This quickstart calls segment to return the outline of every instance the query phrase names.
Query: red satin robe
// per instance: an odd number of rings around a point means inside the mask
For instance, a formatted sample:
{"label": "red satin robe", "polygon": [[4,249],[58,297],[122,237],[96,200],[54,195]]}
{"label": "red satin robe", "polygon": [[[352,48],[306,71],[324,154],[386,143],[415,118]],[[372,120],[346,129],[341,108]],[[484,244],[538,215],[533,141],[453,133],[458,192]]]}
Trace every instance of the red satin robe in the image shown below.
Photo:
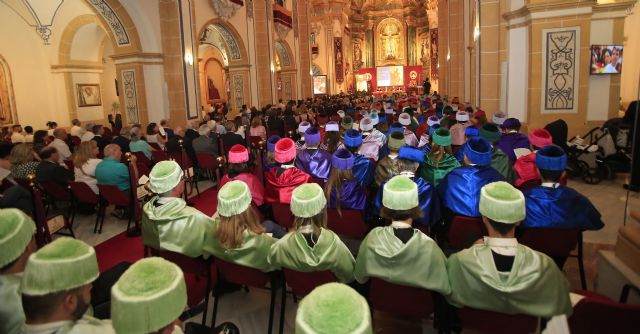
{"label": "red satin robe", "polygon": [[290,203],[292,191],[298,186],[311,181],[311,176],[300,170],[294,167],[293,168],[289,168],[284,171],[278,176],[278,172],[279,168],[274,168],[266,174],[265,201],[269,203]]}
{"label": "red satin robe", "polygon": [[[516,160],[515,164],[513,166],[518,175],[518,178],[515,183],[515,186],[518,187],[528,182],[533,181],[537,181],[540,183],[542,182],[539,175],[537,171],[536,160],[536,154],[537,153],[533,152],[525,156],[523,156]],[[559,182],[562,186],[567,184],[567,180],[566,176],[560,179]]]}
{"label": "red satin robe", "polygon": [[261,181],[254,174],[246,173],[242,173],[231,179],[227,173],[222,178],[220,182],[220,187],[233,180],[240,180],[246,183],[251,191],[252,197],[252,203],[256,206],[261,206],[264,202],[264,198],[265,190],[263,185]]}

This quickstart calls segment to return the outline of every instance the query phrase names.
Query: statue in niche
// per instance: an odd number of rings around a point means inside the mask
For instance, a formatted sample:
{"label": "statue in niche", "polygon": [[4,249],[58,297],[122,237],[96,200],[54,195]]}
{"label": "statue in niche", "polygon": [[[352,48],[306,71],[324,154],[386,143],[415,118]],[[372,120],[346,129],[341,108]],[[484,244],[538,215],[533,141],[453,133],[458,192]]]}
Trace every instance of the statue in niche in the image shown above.
{"label": "statue in niche", "polygon": [[360,68],[362,64],[362,52],[360,44],[360,42],[355,42],[354,45],[354,70],[356,70]]}
{"label": "statue in niche", "polygon": [[382,50],[384,59],[391,60],[398,58],[398,50],[400,42],[400,32],[397,25],[389,22],[381,29],[380,36]]}
{"label": "statue in niche", "polygon": [[208,96],[209,100],[211,100],[220,99],[220,95],[218,90],[215,86],[211,77],[207,77],[208,89]]}
{"label": "statue in niche", "polygon": [[420,59],[424,67],[428,66],[429,61],[428,46],[428,42],[426,38],[422,40],[421,49],[421,57]]}

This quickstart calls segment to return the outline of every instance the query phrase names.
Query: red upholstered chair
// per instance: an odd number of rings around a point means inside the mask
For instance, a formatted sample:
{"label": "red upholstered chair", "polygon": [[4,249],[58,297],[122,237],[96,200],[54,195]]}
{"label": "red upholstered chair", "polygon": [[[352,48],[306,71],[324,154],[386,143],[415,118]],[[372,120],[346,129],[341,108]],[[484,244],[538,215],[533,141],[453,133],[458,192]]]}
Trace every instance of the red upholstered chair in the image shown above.
{"label": "red upholstered chair", "polygon": [[388,282],[382,279],[371,277],[370,280],[369,299],[371,307],[374,309],[390,313],[395,315],[406,316],[419,319],[423,319],[428,318],[434,311],[434,306],[432,294],[429,290],[413,287],[405,286]]}
{"label": "red upholstered chair", "polygon": [[73,171],[74,171],[74,165],[73,160],[63,160],[63,161],[65,164],[68,170]]}
{"label": "red upholstered chair", "polygon": [[77,136],[70,136],[70,139],[73,146],[76,147],[80,145],[81,143],[81,138]]}
{"label": "red upholstered chair", "polygon": [[358,210],[351,210],[341,209],[342,216],[339,214],[337,209],[327,209],[328,218],[327,219],[328,228],[332,231],[339,235],[361,240],[366,236],[368,229],[363,217],[363,212]]}
{"label": "red upholstered chair", "polygon": [[167,154],[164,150],[157,150],[150,153],[152,153],[153,161],[156,162],[162,161],[169,160],[169,158]]}
{"label": "red upholstered chair", "polygon": [[[276,300],[277,290],[282,289],[281,295],[283,301],[281,304],[281,315],[283,315],[285,306],[286,292],[284,288],[284,282],[277,279],[276,273],[266,273],[256,269],[221,260],[216,258],[215,262],[217,266],[219,276],[226,282],[235,284],[247,287],[251,287],[269,290],[271,295],[269,316],[267,332],[272,333],[273,322]],[[219,301],[222,295],[215,296],[212,320],[212,327],[215,326]],[[282,333],[284,322],[280,321],[280,332]]]}
{"label": "red upholstered chair", "polygon": [[541,180],[539,179],[533,179],[535,180],[530,180],[525,182],[519,186],[517,188],[522,191],[536,187],[541,185]]}
{"label": "red upholstered chair", "polygon": [[[535,250],[543,253],[554,259],[554,260],[561,270],[567,258],[571,256],[576,257],[578,261],[582,290],[586,290],[586,278],[584,269],[583,254],[582,231],[578,229],[564,229],[542,228],[529,228],[520,230],[519,242]],[[577,255],[572,255],[572,251],[577,248]]]}
{"label": "red upholstered chair", "polygon": [[287,229],[291,228],[293,226],[294,218],[290,210],[290,205],[287,203],[271,203],[273,215],[274,220],[281,226]]}
{"label": "red upholstered chair", "polygon": [[461,323],[463,329],[467,329],[482,333],[503,334],[527,334],[536,332],[539,322],[539,318],[531,316],[519,314],[513,315],[464,307],[457,310],[458,317]]}
{"label": "red upholstered chair", "polygon": [[40,185],[43,191],[47,194],[50,204],[46,209],[45,213],[48,217],[50,207],[56,204],[53,202],[63,202],[67,203],[68,207],[65,217],[65,220],[68,220],[70,225],[72,222],[71,218],[74,214],[74,207],[72,197],[70,190],[68,186],[65,187],[55,182],[51,181],[47,181],[45,182],[41,182]]}
{"label": "red upholstered chair", "polygon": [[[97,220],[94,228],[94,233],[101,233],[104,222],[105,213],[107,205],[112,205],[124,207],[127,207],[131,205],[131,197],[122,192],[118,187],[114,185],[98,184],[99,189],[101,198],[105,200],[106,204],[101,206],[102,212],[98,213],[102,217],[99,224]],[[127,227],[127,231],[129,231],[130,225],[136,213],[132,213],[129,217]],[[136,191],[133,188],[132,191]]]}
{"label": "red upholstered chair", "polygon": [[[31,192],[34,209],[32,214],[36,227],[36,241],[39,247],[41,247],[52,241],[52,231],[49,230],[49,225],[47,224],[48,218],[46,210],[42,199],[44,195],[39,187],[35,182],[35,176],[31,175],[28,179],[24,179],[28,182],[28,188]],[[64,225],[63,229],[67,229],[70,233],[62,235],[67,235],[75,238],[72,226],[68,219],[64,218]],[[53,231],[53,233],[57,233],[59,231]]]}
{"label": "red upholstered chair", "polygon": [[[101,218],[103,213],[101,209],[101,205],[99,196],[93,192],[93,190],[84,182],[68,181],[71,193],[74,206],[78,203],[83,203],[95,206],[98,206],[98,213],[96,216],[96,225]],[[73,224],[75,217],[75,210],[70,220]]]}
{"label": "red upholstered chair", "polygon": [[207,173],[208,177],[213,181],[215,175],[215,179],[220,180],[220,161],[212,155],[208,153],[200,152],[196,154],[199,168]]}
{"label": "red upholstered chair", "polygon": [[136,157],[136,162],[144,164],[150,169],[153,167],[153,162],[147,158],[147,156],[142,152],[132,152],[130,153]]}
{"label": "red upholstered chair", "polygon": [[488,234],[480,217],[470,217],[458,215],[453,217],[448,234],[448,244],[450,248],[459,250],[467,248],[474,243],[478,239]]}
{"label": "red upholstered chair", "polygon": [[262,137],[260,136],[250,136],[248,137],[248,141],[249,147],[251,147],[253,149],[257,149],[260,147],[264,148],[264,143],[261,145],[260,146],[260,142],[263,142]]}
{"label": "red upholstered chair", "polygon": [[632,333],[638,329],[638,320],[640,317],[640,304],[627,304],[623,301],[617,302],[611,300],[605,296],[584,291],[575,291],[576,293],[586,296],[574,306],[572,316],[568,318],[569,324],[570,332],[574,334],[593,333]]}
{"label": "red upholstered chair", "polygon": [[203,259],[202,257],[192,258],[184,255],[180,253],[163,250],[158,250],[154,249],[150,252],[154,255],[161,257],[179,266],[185,275],[185,279],[191,284],[187,284],[187,303],[190,315],[194,316],[203,311],[202,324],[206,325],[206,319],[209,302],[209,296],[217,281],[217,270],[215,264],[211,259]]}
{"label": "red upholstered chair", "polygon": [[161,151],[162,149],[158,143],[149,143],[150,146],[156,150],[160,150]]}
{"label": "red upholstered chair", "polygon": [[113,138],[113,133],[110,128],[106,127],[103,127],[103,133],[102,137],[108,142],[111,142]]}
{"label": "red upholstered chair", "polygon": [[146,163],[136,161],[136,166],[138,171],[138,175],[142,176],[143,175],[149,176],[151,171],[147,164],[144,164]]}
{"label": "red upholstered chair", "polygon": [[287,268],[283,268],[284,273],[287,285],[292,288],[292,292],[295,297],[302,298],[308,294],[316,287],[328,283],[337,281],[336,277],[332,272],[327,270],[323,271],[303,272],[293,270]]}

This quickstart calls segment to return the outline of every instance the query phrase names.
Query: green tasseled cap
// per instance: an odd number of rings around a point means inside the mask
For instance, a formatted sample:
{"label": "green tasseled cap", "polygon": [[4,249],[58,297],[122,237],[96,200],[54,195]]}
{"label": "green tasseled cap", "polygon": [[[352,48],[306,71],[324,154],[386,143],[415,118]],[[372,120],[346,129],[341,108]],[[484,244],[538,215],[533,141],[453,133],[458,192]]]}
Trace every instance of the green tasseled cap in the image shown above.
{"label": "green tasseled cap", "polygon": [[94,249],[83,241],[67,237],[61,237],[48,244],[29,257],[22,279],[21,292],[27,295],[36,296],[78,288],[94,281],[99,276],[99,269]]}
{"label": "green tasseled cap", "polygon": [[397,175],[384,184],[383,193],[383,198],[382,200],[384,207],[394,210],[409,210],[419,206],[417,184],[406,176],[401,175]]}
{"label": "green tasseled cap", "polygon": [[297,187],[292,193],[290,207],[292,212],[296,217],[307,218],[315,216],[325,208],[326,204],[326,199],[322,189],[317,183],[307,183]]}
{"label": "green tasseled cap", "polygon": [[3,267],[15,260],[22,255],[28,245],[31,241],[36,228],[32,219],[19,209],[10,208],[8,209],[0,209],[0,267]]}
{"label": "green tasseled cap", "polygon": [[401,131],[395,131],[390,134],[388,141],[388,147],[391,149],[398,150],[402,147],[406,145],[406,141],[404,135]]}
{"label": "green tasseled cap", "polygon": [[111,289],[111,316],[113,326],[117,333],[148,333],[155,332],[176,320],[182,313],[187,303],[187,297],[186,286],[183,273],[177,265],[158,257],[150,257],[138,261],[129,268],[125,272]]}
{"label": "green tasseled cap", "polygon": [[225,184],[218,193],[218,198],[217,211],[219,215],[226,217],[237,215],[248,209],[252,201],[252,196],[248,186],[245,182],[239,180],[235,180]]}
{"label": "green tasseled cap", "polygon": [[178,185],[183,175],[183,171],[176,161],[160,161],[152,169],[149,176],[149,189],[156,194],[160,194],[168,192]]}
{"label": "green tasseled cap", "polygon": [[507,182],[500,181],[487,184],[481,190],[479,205],[479,210],[482,215],[494,221],[507,224],[514,224],[525,219],[526,211],[524,196],[521,191],[515,188]]}
{"label": "green tasseled cap", "polygon": [[440,146],[447,146],[451,145],[452,139],[450,131],[446,128],[440,127],[435,131],[433,135],[433,142]]}
{"label": "green tasseled cap", "polygon": [[338,283],[327,283],[316,288],[300,302],[296,316],[296,334],[359,334],[372,333],[371,322],[371,316],[368,305],[365,299],[352,288],[344,284]]}

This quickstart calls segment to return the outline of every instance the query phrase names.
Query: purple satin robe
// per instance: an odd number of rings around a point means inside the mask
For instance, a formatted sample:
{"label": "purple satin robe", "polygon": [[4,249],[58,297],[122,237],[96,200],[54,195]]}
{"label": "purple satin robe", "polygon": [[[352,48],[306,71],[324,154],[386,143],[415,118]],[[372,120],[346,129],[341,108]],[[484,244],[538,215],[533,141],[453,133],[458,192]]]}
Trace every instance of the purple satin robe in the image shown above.
{"label": "purple satin robe", "polygon": [[511,133],[502,135],[500,139],[494,146],[498,148],[504,152],[508,157],[511,162],[515,162],[517,159],[514,150],[518,148],[530,148],[530,143],[527,136],[521,133]]}
{"label": "purple satin robe", "polygon": [[298,151],[295,164],[297,168],[315,178],[324,180],[328,179],[331,169],[331,154],[324,150],[318,149],[307,149]]}
{"label": "purple satin robe", "polygon": [[[365,189],[361,186],[359,186],[355,180],[350,180],[352,181],[347,181],[342,184],[340,194],[340,205],[341,209],[364,210],[367,198],[366,197]],[[331,198],[328,204],[328,208],[336,208],[335,187],[331,193]]]}

